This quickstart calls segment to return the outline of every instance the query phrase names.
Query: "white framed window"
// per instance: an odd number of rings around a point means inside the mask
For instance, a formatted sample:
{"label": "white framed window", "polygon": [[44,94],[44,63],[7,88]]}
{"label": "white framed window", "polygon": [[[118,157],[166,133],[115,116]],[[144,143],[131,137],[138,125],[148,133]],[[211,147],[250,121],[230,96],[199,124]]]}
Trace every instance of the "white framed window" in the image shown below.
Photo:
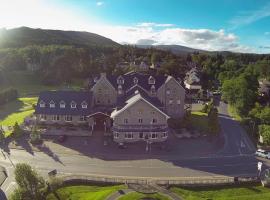
{"label": "white framed window", "polygon": [[158,138],[158,134],[156,133],[151,133],[151,139],[157,139]]}
{"label": "white framed window", "polygon": [[138,121],[140,124],[143,123],[143,119],[141,118],[139,118]]}
{"label": "white framed window", "polygon": [[88,104],[84,101],[84,103],[83,101],[81,105],[83,109],[87,109]]}
{"label": "white framed window", "polygon": [[74,108],[72,109],[76,108],[76,104],[77,105],[73,100],[71,103],[71,108]]}
{"label": "white framed window", "polygon": [[118,132],[114,132],[114,138],[119,138],[119,133]]}
{"label": "white framed window", "polygon": [[177,101],[178,106],[179,105],[181,104],[181,100],[179,98]]}
{"label": "white framed window", "polygon": [[150,76],[148,80],[148,84],[155,84],[155,80],[154,77]]}
{"label": "white framed window", "polygon": [[59,121],[60,120],[60,116],[58,115],[52,115],[52,120],[55,121]]}
{"label": "white framed window", "polygon": [[151,87],[151,94],[155,94],[156,92],[155,86],[153,84]]}
{"label": "white framed window", "polygon": [[144,133],[142,132],[139,133],[139,138],[142,139],[144,139]]}
{"label": "white framed window", "polygon": [[124,120],[125,125],[126,124],[128,124],[128,119],[126,117]]}
{"label": "white framed window", "polygon": [[44,101],[41,100],[39,104],[39,105],[41,108],[45,108],[46,105]]}
{"label": "white framed window", "polygon": [[65,104],[66,105],[64,101],[61,101],[60,104],[60,108],[65,108]]}
{"label": "white framed window", "polygon": [[70,115],[66,115],[65,117],[65,121],[70,122],[72,121],[72,116]]}
{"label": "white framed window", "polygon": [[133,139],[133,133],[125,133],[125,139]]}
{"label": "white framed window", "polygon": [[170,106],[172,103],[173,105],[173,100],[171,98],[169,101]]}
{"label": "white framed window", "polygon": [[124,78],[120,76],[120,77],[117,78],[117,84],[121,85],[124,84]]}
{"label": "white framed window", "polygon": [[122,85],[118,85],[118,94],[123,94]]}
{"label": "white framed window", "polygon": [[151,124],[156,124],[157,123],[157,119],[155,118],[154,117],[151,121]]}
{"label": "white framed window", "polygon": [[80,116],[80,119],[78,119],[82,122],[87,121],[87,117],[85,116]]}
{"label": "white framed window", "polygon": [[167,89],[166,92],[167,96],[168,95],[171,93],[170,89]]}
{"label": "white framed window", "polygon": [[55,105],[54,101],[50,101],[49,106],[50,104],[50,108],[55,108]]}
{"label": "white framed window", "polygon": [[138,84],[138,78],[136,77],[135,76],[133,80],[134,84]]}
{"label": "white framed window", "polygon": [[40,118],[41,120],[46,121],[47,120],[47,116],[43,114],[40,116]]}

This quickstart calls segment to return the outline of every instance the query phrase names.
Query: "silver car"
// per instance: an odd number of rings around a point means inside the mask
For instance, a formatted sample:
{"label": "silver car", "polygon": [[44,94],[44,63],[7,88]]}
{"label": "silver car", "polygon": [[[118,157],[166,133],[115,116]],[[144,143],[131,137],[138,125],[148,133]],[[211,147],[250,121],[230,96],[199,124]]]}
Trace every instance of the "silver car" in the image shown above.
{"label": "silver car", "polygon": [[264,158],[270,159],[270,152],[260,149],[258,149],[255,153],[256,156]]}

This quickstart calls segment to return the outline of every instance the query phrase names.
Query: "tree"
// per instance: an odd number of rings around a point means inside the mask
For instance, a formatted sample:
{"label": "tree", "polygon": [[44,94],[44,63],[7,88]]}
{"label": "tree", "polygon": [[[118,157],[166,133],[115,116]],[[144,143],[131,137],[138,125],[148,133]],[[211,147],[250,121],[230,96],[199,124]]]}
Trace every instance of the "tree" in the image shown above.
{"label": "tree", "polygon": [[3,129],[1,124],[0,127],[0,142],[3,142],[5,138],[4,130]]}
{"label": "tree", "polygon": [[212,135],[217,135],[219,133],[220,129],[219,123],[218,120],[218,112],[217,108],[213,107],[212,108],[209,112],[208,115],[208,123],[209,133]]}
{"label": "tree", "polygon": [[259,125],[259,133],[263,138],[263,143],[269,145],[270,145],[270,125],[265,125],[265,124],[263,125]]}
{"label": "tree", "polygon": [[22,133],[22,130],[18,124],[18,123],[17,121],[13,127],[13,133],[14,137],[20,137]]}
{"label": "tree", "polygon": [[38,174],[30,165],[23,163],[16,165],[14,173],[15,175],[15,179],[18,186],[18,191],[17,189],[16,193],[20,193],[20,195],[17,194],[16,197],[21,196],[19,197],[23,197],[19,200],[44,200],[45,183],[44,179],[40,176]]}

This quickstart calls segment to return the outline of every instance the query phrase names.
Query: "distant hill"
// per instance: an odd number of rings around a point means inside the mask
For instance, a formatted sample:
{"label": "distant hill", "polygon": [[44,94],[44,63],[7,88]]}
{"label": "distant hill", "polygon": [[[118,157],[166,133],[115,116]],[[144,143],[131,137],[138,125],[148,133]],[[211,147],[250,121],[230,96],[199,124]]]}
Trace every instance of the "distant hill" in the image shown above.
{"label": "distant hill", "polygon": [[170,51],[175,54],[179,55],[184,54],[197,52],[202,53],[209,53],[210,51],[196,49],[184,46],[178,45],[136,45],[137,47],[142,48],[153,48],[161,50]]}
{"label": "distant hill", "polygon": [[4,29],[0,29],[0,48],[21,47],[32,45],[64,45],[87,46],[93,46],[97,45],[102,46],[119,46],[119,44],[110,39],[104,37],[97,34],[86,32],[72,31],[52,30],[40,29],[36,29],[25,27],[19,27],[21,28],[7,29],[9,30]]}

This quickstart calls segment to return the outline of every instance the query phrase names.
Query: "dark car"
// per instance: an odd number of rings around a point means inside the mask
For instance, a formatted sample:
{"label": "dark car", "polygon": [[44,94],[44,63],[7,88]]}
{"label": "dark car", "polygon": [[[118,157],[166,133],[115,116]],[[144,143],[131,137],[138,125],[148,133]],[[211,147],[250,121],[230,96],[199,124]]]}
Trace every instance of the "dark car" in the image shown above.
{"label": "dark car", "polygon": [[67,138],[67,136],[66,135],[62,135],[58,137],[57,140],[58,142],[63,143]]}

